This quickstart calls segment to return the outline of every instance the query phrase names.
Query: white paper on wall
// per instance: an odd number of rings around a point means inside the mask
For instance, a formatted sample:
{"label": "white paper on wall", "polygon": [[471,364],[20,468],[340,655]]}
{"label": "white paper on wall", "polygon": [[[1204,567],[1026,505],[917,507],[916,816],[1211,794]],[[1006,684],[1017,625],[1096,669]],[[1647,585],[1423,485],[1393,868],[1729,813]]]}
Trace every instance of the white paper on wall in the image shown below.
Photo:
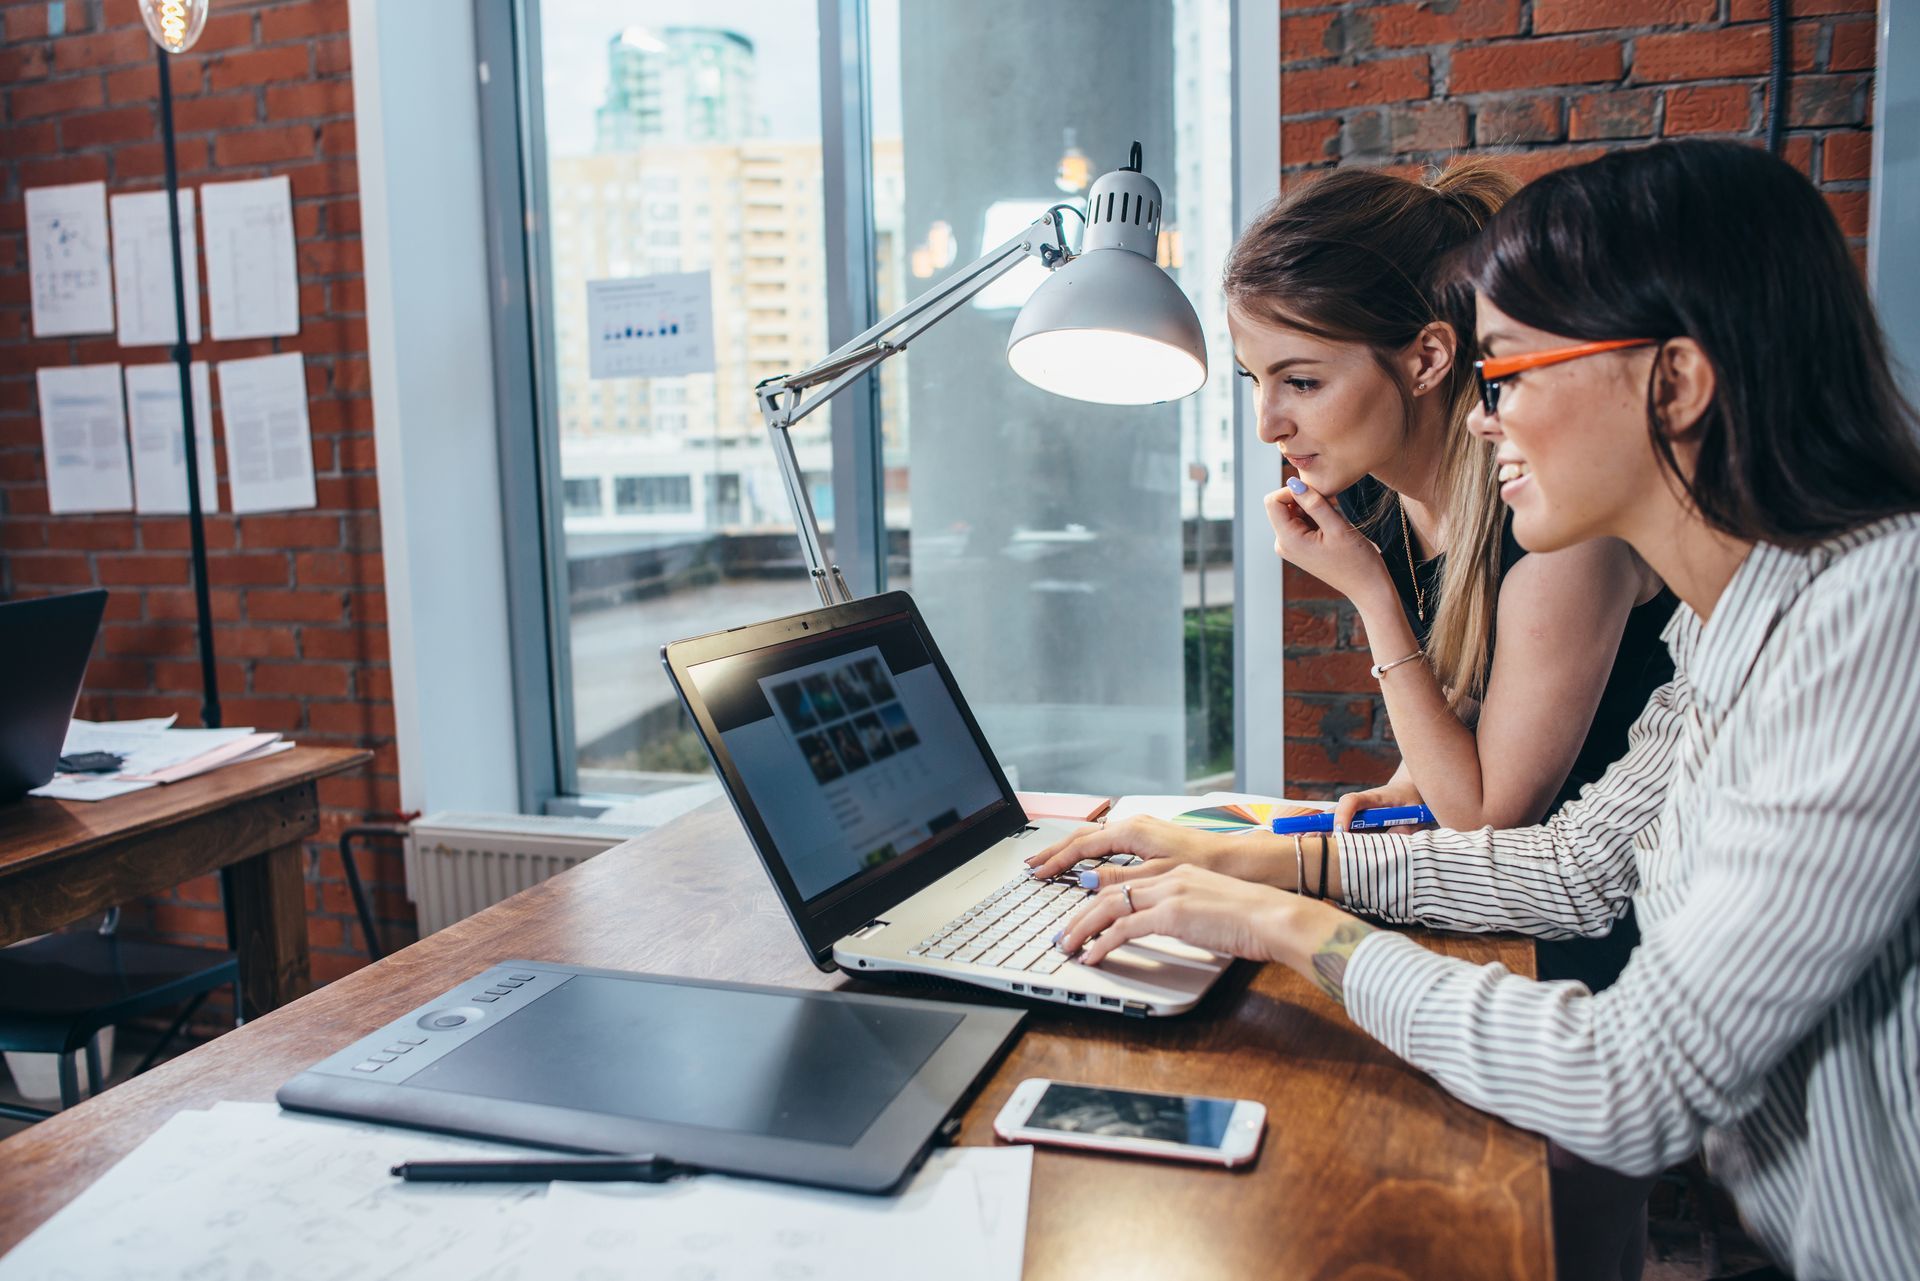
{"label": "white paper on wall", "polygon": [[104,182],[29,189],[25,194],[33,332],[39,337],[110,332],[114,328],[109,242]]}
{"label": "white paper on wall", "polygon": [[128,511],[133,505],[119,365],[103,365],[43,368],[36,371],[50,512],[57,513]]}
{"label": "white paper on wall", "polygon": [[[178,366],[167,363],[127,366],[124,372],[136,509],[140,513],[179,514],[189,511]],[[205,362],[193,362],[189,368],[195,421],[201,511],[219,511],[214,454],[209,367]]]}
{"label": "white paper on wall", "polygon": [[217,369],[225,433],[229,489],[234,513],[314,508],[317,503],[303,359],[299,352],[220,362]]}
{"label": "white paper on wall", "polygon": [[[170,223],[164,190],[111,196],[114,297],[119,324],[117,337],[121,346],[148,346],[178,341],[172,254],[168,242]],[[178,192],[181,248],[188,342],[199,342],[201,333],[194,192],[189,188]]]}
{"label": "white paper on wall", "polygon": [[298,285],[289,181],[284,175],[251,181],[204,184],[201,188],[207,258],[210,332],[215,340],[294,335],[299,331]]}
{"label": "white paper on wall", "polygon": [[710,272],[699,271],[592,281],[587,283],[590,372],[591,379],[671,377],[715,371]]}

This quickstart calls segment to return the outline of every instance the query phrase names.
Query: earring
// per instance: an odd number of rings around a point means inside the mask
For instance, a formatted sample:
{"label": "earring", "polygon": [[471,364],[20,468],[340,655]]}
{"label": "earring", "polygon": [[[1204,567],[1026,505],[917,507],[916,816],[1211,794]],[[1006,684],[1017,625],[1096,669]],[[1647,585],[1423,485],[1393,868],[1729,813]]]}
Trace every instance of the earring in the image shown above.
{"label": "earring", "polygon": [[1427,385],[1424,381],[1416,382],[1416,390],[1425,390]]}

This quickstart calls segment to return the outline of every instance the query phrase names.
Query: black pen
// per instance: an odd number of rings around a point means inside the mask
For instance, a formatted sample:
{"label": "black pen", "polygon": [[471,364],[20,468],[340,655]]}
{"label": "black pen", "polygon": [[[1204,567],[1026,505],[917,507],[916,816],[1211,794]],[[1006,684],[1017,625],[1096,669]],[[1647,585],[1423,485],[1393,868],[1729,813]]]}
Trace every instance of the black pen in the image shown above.
{"label": "black pen", "polygon": [[391,1166],[390,1174],[409,1182],[500,1182],[609,1181],[663,1182],[682,1175],[698,1173],[697,1167],[654,1155],[630,1156],[558,1156],[523,1159],[512,1158],[465,1161],[413,1161]]}

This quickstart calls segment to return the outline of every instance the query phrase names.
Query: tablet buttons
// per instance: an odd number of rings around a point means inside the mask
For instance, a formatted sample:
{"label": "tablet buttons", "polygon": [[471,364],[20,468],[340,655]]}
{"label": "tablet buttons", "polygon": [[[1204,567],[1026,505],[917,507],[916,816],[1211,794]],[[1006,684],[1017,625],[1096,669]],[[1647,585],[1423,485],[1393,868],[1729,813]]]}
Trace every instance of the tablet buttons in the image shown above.
{"label": "tablet buttons", "polygon": [[532,974],[516,974],[506,976],[511,980],[524,983],[532,981],[537,977]]}
{"label": "tablet buttons", "polygon": [[499,994],[486,994],[477,996],[473,998],[476,1002],[485,1003],[491,1003],[499,1000]]}
{"label": "tablet buttons", "polygon": [[513,991],[513,987],[503,986],[497,986],[485,990],[488,995],[497,997],[508,995]]}
{"label": "tablet buttons", "polygon": [[486,1011],[475,1006],[466,1006],[433,1010],[421,1016],[416,1022],[417,1027],[432,1031],[457,1028],[485,1017]]}
{"label": "tablet buttons", "polygon": [[363,1062],[354,1065],[353,1070],[360,1072],[376,1072],[380,1070],[381,1064],[373,1062]]}

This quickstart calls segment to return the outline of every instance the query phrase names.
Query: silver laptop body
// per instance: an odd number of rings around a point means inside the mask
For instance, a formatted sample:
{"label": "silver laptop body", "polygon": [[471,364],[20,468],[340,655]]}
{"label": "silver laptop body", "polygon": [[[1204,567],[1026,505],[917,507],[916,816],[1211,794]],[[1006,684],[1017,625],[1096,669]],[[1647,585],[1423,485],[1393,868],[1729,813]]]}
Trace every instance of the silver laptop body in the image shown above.
{"label": "silver laptop body", "polygon": [[1231,960],[1159,935],[1129,943],[1092,968],[1066,958],[1050,940],[1088,895],[1070,877],[1042,883],[1028,877],[1024,859],[1078,828],[1071,821],[1027,820],[910,596],[897,592],[672,643],[661,658],[796,929],[819,968],[955,980],[1029,997],[1140,1016],[1177,1014],[1193,1007]]}

